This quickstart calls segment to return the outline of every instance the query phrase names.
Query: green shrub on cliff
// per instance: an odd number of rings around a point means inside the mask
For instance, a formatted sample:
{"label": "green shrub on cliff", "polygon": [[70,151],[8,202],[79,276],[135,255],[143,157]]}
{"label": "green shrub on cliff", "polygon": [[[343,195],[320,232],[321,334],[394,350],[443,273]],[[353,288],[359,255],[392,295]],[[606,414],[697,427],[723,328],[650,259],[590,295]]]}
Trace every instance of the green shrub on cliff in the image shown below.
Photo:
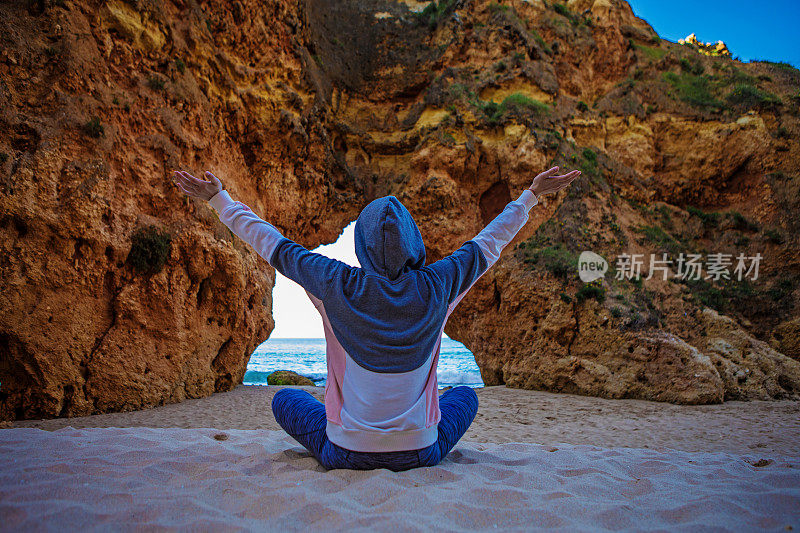
{"label": "green shrub on cliff", "polygon": [[578,271],[578,254],[569,250],[560,242],[554,245],[543,247],[532,252],[525,260],[526,263],[534,263],[542,267],[557,277],[566,279],[571,276],[576,276]]}
{"label": "green shrub on cliff", "polygon": [[464,97],[470,97],[474,94],[472,92],[465,84],[456,82],[449,86],[447,90],[447,93],[450,98],[458,100]]}
{"label": "green shrub on cliff", "polygon": [[715,65],[716,70],[721,73],[719,76],[712,76],[720,86],[729,86],[733,84],[742,83],[749,84],[751,85],[757,83],[757,79],[742,69],[737,67],[730,63],[724,62]]}
{"label": "green shrub on cliff", "polygon": [[788,72],[796,74],[800,74],[800,70],[795,67],[789,63],[781,61],[773,61],[762,59],[753,59],[748,62],[751,63],[757,63],[755,62],[765,63],[777,68],[784,70]]}
{"label": "green shrub on cliff", "polygon": [[537,43],[543,48],[546,53],[551,54],[552,50],[551,48],[544,40],[535,28],[529,28],[528,31]]}
{"label": "green shrub on cliff", "polygon": [[659,47],[653,47],[640,44],[635,42],[631,39],[629,39],[629,43],[635,48],[643,52],[646,57],[652,61],[657,61],[661,59],[668,51],[664,49]]}
{"label": "green shrub on cliff", "polygon": [[794,290],[796,280],[786,277],[781,279],[780,279],[771,286],[767,291],[767,295],[776,302],[786,299],[787,307],[790,309],[792,305],[790,297]]}
{"label": "green shrub on cliff", "polygon": [[764,231],[765,237],[770,241],[776,244],[783,244],[785,240],[782,234],[778,230],[774,229],[768,229]]}
{"label": "green shrub on cliff", "polygon": [[[585,194],[590,190],[598,187],[602,188],[606,186],[605,179],[600,169],[598,162],[598,156],[596,152],[590,148],[586,147],[579,151],[579,147],[572,142],[572,149],[574,151],[571,155],[563,154],[563,164],[565,168],[577,169],[581,171],[581,178],[568,189],[568,196],[574,198],[579,197]],[[556,164],[555,160],[550,164]]]}
{"label": "green shrub on cliff", "polygon": [[678,74],[674,72],[671,71],[662,73],[662,79],[670,84],[674,88],[677,93],[677,98],[688,103],[696,106],[721,109],[725,107],[724,103],[720,102],[712,93],[710,85],[711,78],[706,75],[695,75],[687,73]]}
{"label": "green shrub on cliff", "polygon": [[506,5],[500,4],[496,2],[492,2],[487,5],[488,9],[494,13],[500,11],[505,11],[505,12],[509,11],[510,7]]}
{"label": "green shrub on cliff", "polygon": [[567,18],[571,18],[572,13],[567,6],[558,2],[553,2],[552,6],[555,12]]}
{"label": "green shrub on cliff", "polygon": [[529,97],[521,93],[513,93],[505,98],[499,106],[506,112],[518,112],[531,111],[537,113],[545,113],[549,111],[549,105]]}
{"label": "green shrub on cliff", "polygon": [[644,239],[655,245],[660,249],[675,254],[680,251],[680,247],[678,241],[658,226],[644,226],[634,227],[632,230],[643,235]]}
{"label": "green shrub on cliff", "polygon": [[504,114],[500,107],[500,105],[492,100],[487,102],[481,101],[477,104],[480,110],[485,117],[488,124],[493,126],[502,123]]}
{"label": "green shrub on cliff", "polygon": [[441,21],[452,12],[456,4],[456,0],[439,0],[438,2],[434,0],[420,12],[416,13],[418,23],[426,25],[432,30],[436,28]]}
{"label": "green shrub on cliff", "polygon": [[693,206],[688,206],[687,211],[692,215],[700,218],[703,223],[704,227],[709,228],[714,228],[718,225],[720,216],[719,213],[711,212],[706,212],[700,209]]}
{"label": "green shrub on cliff", "polygon": [[680,65],[683,70],[695,75],[701,75],[705,71],[704,66],[700,62],[696,61],[691,61],[685,57],[680,60]]}
{"label": "green shrub on cliff", "polygon": [[540,143],[548,150],[554,150],[559,148],[561,143],[561,136],[559,132],[551,129],[546,131],[545,135],[539,138]]}
{"label": "green shrub on cliff", "polygon": [[679,279],[678,281],[689,289],[690,297],[696,302],[720,312],[757,320],[769,315],[782,317],[789,316],[793,308],[793,301],[791,296],[798,281],[796,277],[786,277],[775,279],[767,286],[767,281],[760,277],[756,282],[746,277],[741,280],[737,279],[735,275],[731,275],[731,279],[721,279],[715,282],[711,282],[705,279]]}
{"label": "green shrub on cliff", "polygon": [[593,298],[601,303],[605,300],[605,290],[602,285],[596,282],[592,282],[584,285],[577,291],[576,296],[577,303],[580,303],[588,299]]}
{"label": "green shrub on cliff", "polygon": [[768,109],[776,107],[782,103],[778,97],[771,93],[769,93],[749,84],[738,83],[726,97],[726,99],[730,104],[750,108],[754,107],[762,109]]}
{"label": "green shrub on cliff", "polygon": [[104,128],[100,121],[99,117],[95,116],[84,124],[83,127],[84,132],[89,136],[94,138],[98,138],[104,135]]}
{"label": "green shrub on cliff", "polygon": [[584,24],[588,26],[593,26],[593,22],[590,17],[581,16],[573,11],[565,4],[557,2],[552,3],[553,10],[560,15],[568,19],[573,26],[580,26]]}
{"label": "green shrub on cliff", "polygon": [[746,217],[737,211],[732,210],[726,213],[727,217],[731,220],[732,225],[734,229],[742,231],[756,231],[759,229],[758,224],[755,223],[746,218]]}
{"label": "green shrub on cliff", "polygon": [[496,126],[504,123],[509,116],[513,116],[522,117],[530,115],[541,115],[550,112],[550,107],[546,104],[521,93],[514,93],[509,95],[500,103],[494,102],[493,100],[487,101],[476,99],[473,103],[482,113],[490,126]]}
{"label": "green shrub on cliff", "polygon": [[581,153],[583,166],[582,170],[592,173],[597,172],[597,154],[592,149],[587,147]]}
{"label": "green shrub on cliff", "polygon": [[166,85],[165,80],[158,76],[154,74],[149,77],[147,84],[151,89],[156,90],[164,90]]}
{"label": "green shrub on cliff", "polygon": [[746,278],[739,280],[733,275],[730,280],[724,279],[712,282],[702,278],[698,279],[680,279],[679,282],[688,288],[692,297],[696,302],[722,313],[734,313],[738,312],[747,317],[769,314],[779,315],[787,312],[792,306],[790,297],[783,300],[787,293],[786,288],[789,287],[788,294],[793,290],[793,280],[787,278],[776,281],[767,289],[761,279],[756,283]]}
{"label": "green shrub on cliff", "polygon": [[168,258],[171,250],[171,236],[166,232],[153,225],[142,227],[136,230],[132,236],[132,246],[127,258],[127,261],[139,272],[145,274],[153,274],[158,272],[162,269]]}

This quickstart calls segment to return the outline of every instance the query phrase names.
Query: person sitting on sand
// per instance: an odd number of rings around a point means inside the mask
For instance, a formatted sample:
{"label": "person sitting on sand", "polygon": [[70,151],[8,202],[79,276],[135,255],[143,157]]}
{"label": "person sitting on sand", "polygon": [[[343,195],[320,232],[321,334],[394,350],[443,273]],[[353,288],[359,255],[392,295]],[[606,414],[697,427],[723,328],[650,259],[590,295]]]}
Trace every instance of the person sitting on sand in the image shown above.
{"label": "person sitting on sand", "polygon": [[556,176],[557,166],[537,175],[531,184],[479,233],[448,256],[427,265],[422,236],[410,213],[394,195],[373,199],[360,213],[355,226],[355,249],[361,268],[312,252],[281,234],[277,228],[257,216],[245,204],[233,200],[218,178],[206,170],[207,182],[184,171],[174,171],[174,182],[185,194],[208,201],[224,224],[259,253],[276,270],[303,287],[322,318],[327,346],[327,377],[323,404],[305,390],[287,388],[277,391],[271,405],[276,420],[285,431],[313,454],[323,467],[359,469],[387,468],[396,471],[439,464],[464,434],[476,415],[479,402],[473,388],[457,386],[439,396],[436,373],[442,335],[447,318],[476,281],[499,259],[501,252],[528,220],[529,212],[540,196],[563,189],[581,173],[577,170]]}

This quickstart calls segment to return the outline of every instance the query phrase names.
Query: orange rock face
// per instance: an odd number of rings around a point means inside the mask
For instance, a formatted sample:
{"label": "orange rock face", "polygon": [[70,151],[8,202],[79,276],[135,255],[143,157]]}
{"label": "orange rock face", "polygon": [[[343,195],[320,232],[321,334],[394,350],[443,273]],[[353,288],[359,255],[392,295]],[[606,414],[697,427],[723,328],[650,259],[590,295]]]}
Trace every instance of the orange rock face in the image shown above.
{"label": "orange rock face", "polygon": [[[186,199],[170,182],[171,169],[213,170],[235,197],[309,249],[333,240],[372,198],[393,193],[408,207],[420,226],[432,262],[471,238],[543,170],[555,164],[584,171],[569,191],[543,198],[520,233],[452,315],[445,331],[474,352],[486,384],[685,403],[709,403],[732,399],[796,397],[800,389],[798,353],[798,112],[800,72],[777,64],[737,62],[663,40],[622,1],[518,2],[440,2],[435,10],[401,2],[242,1],[187,4],[180,2],[62,2],[0,5],[0,280],[0,419],[67,416],[147,407],[228,390],[242,381],[249,354],[270,335],[274,270],[223,226],[208,205]],[[630,280],[614,276],[614,256],[640,253],[648,269],[650,254],[678,253],[762,255],[756,280]],[[589,286],[578,279],[575,259],[582,250],[593,250],[613,263],[605,278]],[[135,236],[151,226],[163,237],[139,240]]]}
{"label": "orange rock face", "polygon": [[[349,216],[343,206],[355,203],[357,190],[339,190],[341,171],[330,169],[330,142],[314,116],[296,118],[289,108],[312,110],[314,97],[294,92],[292,86],[305,86],[303,63],[293,44],[300,29],[296,6],[252,2],[246,26],[243,12],[224,3],[196,8],[171,3],[133,4],[112,1],[48,3],[40,11],[35,3],[1,6],[0,24],[4,32],[0,73],[3,81],[0,142],[2,290],[0,328],[0,408],[4,418],[68,416],[142,408],[228,390],[242,381],[249,355],[273,330],[271,290],[275,272],[249,248],[235,239],[207,204],[187,199],[169,180],[172,168],[214,169],[235,195],[269,218],[294,238],[311,246],[334,239]],[[153,224],[170,236],[168,254],[160,271],[143,273],[132,266],[133,234]]]}

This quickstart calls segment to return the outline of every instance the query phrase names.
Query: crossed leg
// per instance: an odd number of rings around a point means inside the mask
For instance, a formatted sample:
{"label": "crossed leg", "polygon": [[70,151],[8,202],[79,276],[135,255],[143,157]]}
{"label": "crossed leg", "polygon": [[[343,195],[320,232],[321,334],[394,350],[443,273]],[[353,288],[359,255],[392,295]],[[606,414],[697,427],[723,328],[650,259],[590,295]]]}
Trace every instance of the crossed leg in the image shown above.
{"label": "crossed leg", "polygon": [[346,468],[361,469],[388,468],[395,471],[404,470],[421,466],[433,466],[439,463],[451,450],[466,431],[476,415],[478,406],[477,396],[471,387],[459,386],[445,392],[439,399],[441,418],[438,425],[439,439],[425,449],[388,452],[357,452],[348,450],[330,442],[325,431],[327,422],[324,404],[302,389],[280,389],[273,398],[272,410],[277,422],[293,438],[313,454],[325,468]]}

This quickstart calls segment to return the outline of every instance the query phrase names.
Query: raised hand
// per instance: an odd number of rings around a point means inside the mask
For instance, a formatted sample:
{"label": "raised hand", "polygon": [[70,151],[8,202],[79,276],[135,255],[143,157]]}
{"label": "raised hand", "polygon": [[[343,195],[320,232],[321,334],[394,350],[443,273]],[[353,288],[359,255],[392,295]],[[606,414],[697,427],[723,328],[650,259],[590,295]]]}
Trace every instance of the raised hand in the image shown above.
{"label": "raised hand", "polygon": [[578,170],[574,170],[564,175],[554,175],[558,170],[559,166],[555,166],[541,173],[535,177],[532,184],[529,188],[538,198],[542,195],[556,192],[566,187],[582,173]]}
{"label": "raised hand", "polygon": [[220,180],[210,172],[206,170],[205,175],[210,181],[206,181],[196,178],[187,172],[183,171],[174,171],[173,178],[173,182],[186,194],[190,196],[200,198],[207,201],[222,190],[223,186]]}

